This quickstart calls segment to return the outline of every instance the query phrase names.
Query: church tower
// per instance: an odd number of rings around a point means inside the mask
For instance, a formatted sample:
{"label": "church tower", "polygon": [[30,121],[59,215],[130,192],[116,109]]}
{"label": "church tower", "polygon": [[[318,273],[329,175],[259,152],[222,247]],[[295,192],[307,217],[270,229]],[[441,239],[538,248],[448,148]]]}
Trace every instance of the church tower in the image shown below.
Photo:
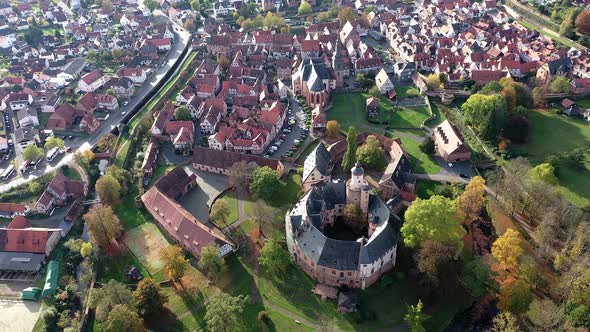
{"label": "church tower", "polygon": [[355,166],[351,170],[351,179],[347,182],[346,187],[346,204],[353,204],[359,207],[363,212],[366,217],[368,213],[369,197],[370,191],[370,187],[367,182],[364,178],[364,170],[358,160]]}
{"label": "church tower", "polygon": [[336,88],[342,88],[344,85],[344,79],[346,75],[346,72],[344,60],[344,56],[342,55],[340,45],[341,45],[340,41],[337,41],[334,50],[332,57],[332,66],[336,79]]}

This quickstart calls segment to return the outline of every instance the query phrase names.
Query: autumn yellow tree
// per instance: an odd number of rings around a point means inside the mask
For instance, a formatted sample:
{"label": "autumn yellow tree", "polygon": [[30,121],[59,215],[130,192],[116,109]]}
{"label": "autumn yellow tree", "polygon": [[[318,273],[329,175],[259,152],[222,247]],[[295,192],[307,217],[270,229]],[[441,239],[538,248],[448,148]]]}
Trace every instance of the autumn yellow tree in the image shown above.
{"label": "autumn yellow tree", "polygon": [[170,245],[167,247],[165,247],[160,250],[160,256],[164,264],[164,269],[168,276],[168,277],[176,282],[180,280],[183,276],[189,265],[187,260],[184,256],[181,248],[177,246]]}
{"label": "autumn yellow tree", "polygon": [[484,186],[486,181],[480,176],[476,176],[471,179],[464,192],[457,198],[456,203],[457,210],[460,215],[464,217],[466,222],[470,222],[475,220],[478,218],[479,212],[483,207],[485,202],[484,196],[485,190]]}
{"label": "autumn yellow tree", "polygon": [[492,254],[495,259],[506,268],[516,268],[518,264],[518,260],[524,251],[521,245],[521,237],[519,233],[510,227],[509,229],[494,242],[492,246]]}
{"label": "autumn yellow tree", "polygon": [[339,123],[335,120],[331,120],[327,122],[326,130],[328,138],[336,138],[340,133],[340,127]]}

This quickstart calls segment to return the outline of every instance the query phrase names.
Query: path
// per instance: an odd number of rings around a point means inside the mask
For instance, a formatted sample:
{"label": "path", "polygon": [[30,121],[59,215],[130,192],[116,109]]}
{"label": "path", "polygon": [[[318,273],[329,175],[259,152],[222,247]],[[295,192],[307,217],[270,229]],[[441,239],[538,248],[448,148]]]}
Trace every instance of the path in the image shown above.
{"label": "path", "polygon": [[222,230],[226,230],[226,229],[230,230],[234,229],[238,227],[244,222],[250,220],[250,216],[247,216],[246,212],[245,211],[245,202],[247,195],[244,191],[244,189],[238,189],[237,191],[236,198],[238,206],[238,220],[231,224],[223,228]]}

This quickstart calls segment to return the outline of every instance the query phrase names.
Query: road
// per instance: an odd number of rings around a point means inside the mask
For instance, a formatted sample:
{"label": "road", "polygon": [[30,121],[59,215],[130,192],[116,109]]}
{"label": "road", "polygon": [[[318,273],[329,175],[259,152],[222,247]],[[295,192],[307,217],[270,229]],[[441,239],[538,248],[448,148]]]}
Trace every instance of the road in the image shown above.
{"label": "road", "polygon": [[69,164],[73,161],[73,157],[76,152],[81,152],[90,149],[96,145],[100,138],[104,136],[110,132],[121,122],[125,115],[135,109],[141,102],[157,85],[165,76],[174,64],[180,60],[183,51],[190,41],[190,33],[174,22],[170,21],[176,30],[175,39],[171,48],[167,55],[168,59],[167,64],[163,67],[157,68],[155,73],[151,75],[141,87],[136,92],[135,96],[129,101],[129,105],[121,107],[118,112],[112,113],[108,119],[102,122],[100,128],[95,132],[85,138],[79,138],[72,142],[67,142],[72,148],[72,152],[65,155],[56,163],[52,165],[45,163],[37,170],[29,171],[23,176],[12,180],[11,182],[0,184],[0,193],[5,192],[11,189],[19,186],[57,169],[64,165]]}

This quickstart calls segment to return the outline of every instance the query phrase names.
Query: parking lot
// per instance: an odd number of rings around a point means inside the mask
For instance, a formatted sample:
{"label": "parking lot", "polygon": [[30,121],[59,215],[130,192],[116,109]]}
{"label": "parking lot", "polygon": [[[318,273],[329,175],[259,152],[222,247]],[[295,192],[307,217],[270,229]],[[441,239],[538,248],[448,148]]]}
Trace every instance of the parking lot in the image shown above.
{"label": "parking lot", "polygon": [[[277,137],[273,143],[268,146],[266,156],[272,158],[277,159],[281,157],[289,157],[290,151],[297,151],[294,147],[296,141],[304,142],[307,138],[309,133],[307,128],[305,128],[305,124],[306,116],[300,104],[294,99],[290,99],[290,111],[288,114],[286,123],[281,132],[277,136]],[[273,146],[277,146],[276,151],[273,152]]]}

